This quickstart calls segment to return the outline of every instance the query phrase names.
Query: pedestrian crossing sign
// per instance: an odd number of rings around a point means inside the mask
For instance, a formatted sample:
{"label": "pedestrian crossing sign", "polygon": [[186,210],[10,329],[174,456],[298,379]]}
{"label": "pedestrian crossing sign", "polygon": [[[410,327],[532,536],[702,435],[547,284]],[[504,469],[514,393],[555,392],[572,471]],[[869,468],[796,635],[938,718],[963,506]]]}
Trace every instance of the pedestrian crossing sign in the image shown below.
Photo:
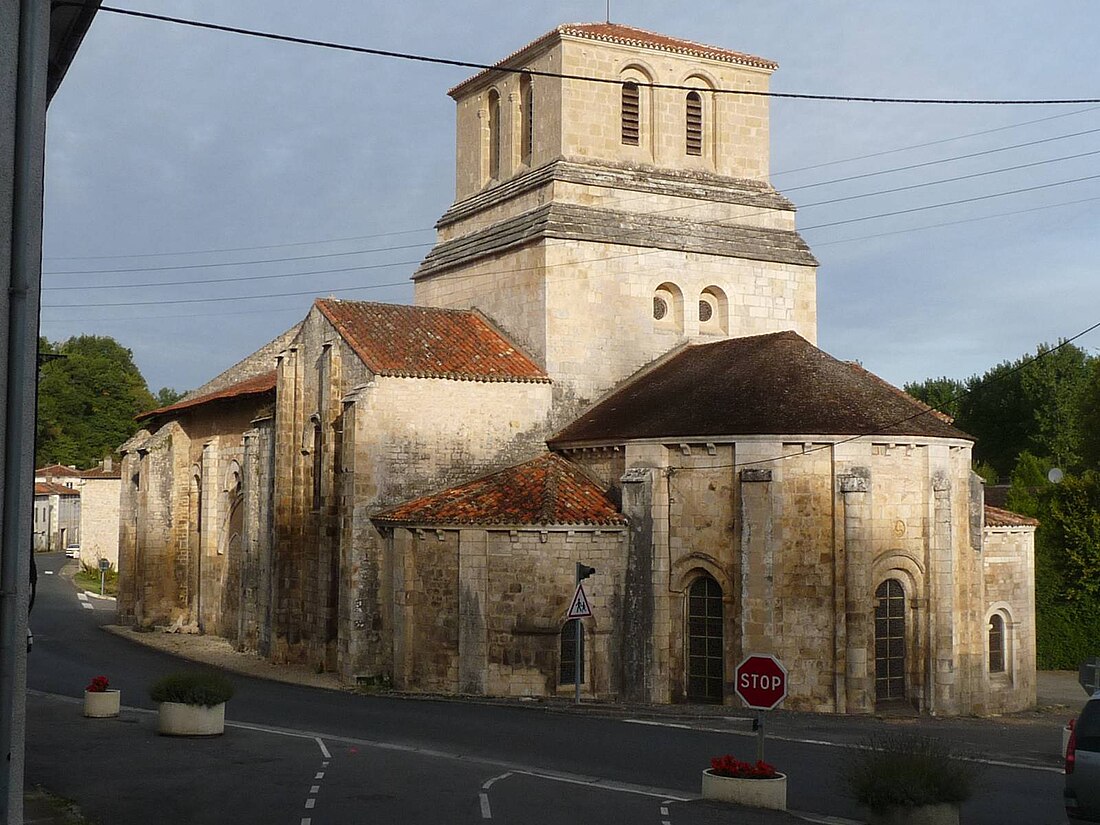
{"label": "pedestrian crossing sign", "polygon": [[573,619],[592,616],[592,610],[586,594],[583,588],[583,582],[578,582],[567,617]]}

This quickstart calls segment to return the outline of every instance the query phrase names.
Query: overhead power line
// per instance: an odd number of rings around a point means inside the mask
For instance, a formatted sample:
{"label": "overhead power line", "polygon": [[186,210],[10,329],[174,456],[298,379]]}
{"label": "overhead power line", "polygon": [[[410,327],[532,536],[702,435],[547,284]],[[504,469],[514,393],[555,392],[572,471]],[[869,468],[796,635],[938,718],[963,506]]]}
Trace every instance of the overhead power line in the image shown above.
{"label": "overhead power line", "polygon": [[419,229],[402,230],[348,237],[252,246],[178,251],[168,251],[106,255],[62,256],[44,256],[43,261],[103,260],[137,258],[166,257],[233,252],[254,251],[356,241],[435,231],[431,226]]}
{"label": "overhead power line", "polygon": [[[101,6],[100,11],[138,18],[295,44],[387,58],[480,70],[490,70],[505,74],[516,74],[608,84],[622,86],[622,80],[523,68],[507,68],[496,65],[366,47],[287,35],[108,6]],[[789,93],[771,91],[715,88],[679,84],[641,83],[637,85],[655,89],[708,91],[719,94],[733,94],[783,99],[892,104],[961,105],[1072,105],[1100,103],[1100,98],[976,99],[885,97],[831,94]]]}
{"label": "overhead power line", "polygon": [[1059,141],[1092,134],[1100,133],[1100,128],[1056,136],[970,153],[959,155],[872,172],[855,174],[836,179],[832,179],[793,187],[786,187],[782,191],[786,193],[829,185],[840,182],[844,182],[880,176],[903,171],[907,171],[963,160]]}
{"label": "overhead power line", "polygon": [[823,162],[806,166],[771,172],[770,176],[775,177],[837,165],[919,149],[1019,128],[1061,118],[1070,117],[1098,110],[1100,107],[1093,106],[1073,111],[988,129],[890,149]]}

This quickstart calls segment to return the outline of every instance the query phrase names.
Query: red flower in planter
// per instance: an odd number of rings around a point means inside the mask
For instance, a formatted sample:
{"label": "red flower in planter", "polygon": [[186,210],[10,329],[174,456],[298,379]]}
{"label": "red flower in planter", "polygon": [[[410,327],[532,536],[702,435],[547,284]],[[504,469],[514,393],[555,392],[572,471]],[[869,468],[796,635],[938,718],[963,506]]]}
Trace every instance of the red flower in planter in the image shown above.
{"label": "red flower in planter", "polygon": [[86,691],[91,692],[105,692],[109,686],[109,681],[107,677],[101,675],[93,678],[86,688]]}
{"label": "red flower in planter", "polygon": [[754,763],[740,761],[728,754],[723,756],[711,758],[711,769],[714,774],[720,776],[736,778],[763,779],[770,779],[778,776],[776,769],[770,764],[759,760]]}

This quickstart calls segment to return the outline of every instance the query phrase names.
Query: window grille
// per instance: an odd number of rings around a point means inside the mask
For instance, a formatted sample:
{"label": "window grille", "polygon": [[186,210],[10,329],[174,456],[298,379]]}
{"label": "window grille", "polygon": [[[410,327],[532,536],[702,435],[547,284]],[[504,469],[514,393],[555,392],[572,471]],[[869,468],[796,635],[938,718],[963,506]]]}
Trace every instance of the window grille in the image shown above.
{"label": "window grille", "polygon": [[1004,624],[1003,618],[995,613],[990,619],[989,628],[989,672],[994,673],[1001,673],[1005,671]]}
{"label": "window grille", "polygon": [[623,83],[621,99],[621,125],[622,143],[626,145],[640,145],[640,94],[638,84],[631,82]]}
{"label": "window grille", "polygon": [[687,94],[686,101],[686,150],[688,155],[702,156],[703,134],[703,120],[702,99],[698,92],[692,91]]}
{"label": "window grille", "polygon": [[713,309],[709,301],[702,299],[699,302],[699,319],[701,323],[707,323],[713,318]]}
{"label": "window grille", "polygon": [[668,311],[668,305],[664,298],[660,297],[654,297],[653,302],[653,315],[654,319],[659,321],[664,319],[667,315]]}

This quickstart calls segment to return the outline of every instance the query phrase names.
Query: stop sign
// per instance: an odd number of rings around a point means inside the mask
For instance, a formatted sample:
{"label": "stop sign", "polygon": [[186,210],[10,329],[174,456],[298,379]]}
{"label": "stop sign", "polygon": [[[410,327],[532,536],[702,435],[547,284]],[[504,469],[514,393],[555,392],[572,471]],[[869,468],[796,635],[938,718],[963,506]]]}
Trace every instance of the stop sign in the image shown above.
{"label": "stop sign", "polygon": [[735,669],[735,690],[749,708],[764,710],[775,709],[787,696],[787,671],[775,656],[763,654],[754,654],[746,657]]}

